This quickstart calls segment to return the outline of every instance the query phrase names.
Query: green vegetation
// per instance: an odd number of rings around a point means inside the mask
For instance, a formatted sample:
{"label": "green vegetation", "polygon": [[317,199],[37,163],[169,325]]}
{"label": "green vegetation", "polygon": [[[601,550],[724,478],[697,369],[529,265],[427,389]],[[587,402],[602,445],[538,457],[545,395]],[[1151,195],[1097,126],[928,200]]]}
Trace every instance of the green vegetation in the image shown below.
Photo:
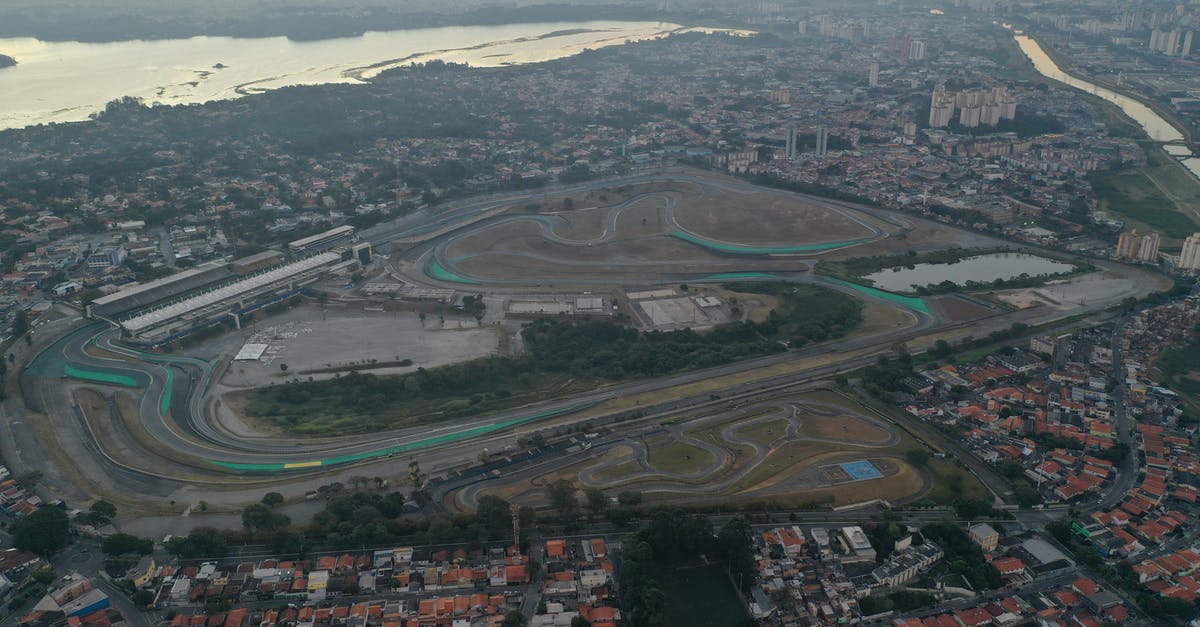
{"label": "green vegetation", "polygon": [[774,295],[782,300],[779,310],[771,310],[766,321],[756,324],[748,322],[740,324],[765,337],[789,342],[790,347],[797,348],[809,343],[842,337],[860,324],[862,320],[862,305],[848,296],[822,287],[790,284],[782,282],[763,283],[749,282],[724,283],[723,288],[732,292]]}
{"label": "green vegetation", "polygon": [[647,454],[649,464],[654,468],[662,472],[673,474],[683,474],[696,472],[704,468],[713,458],[712,454],[706,450],[683,442],[676,441],[665,445],[649,447]]}
{"label": "green vegetation", "polygon": [[[1159,168],[1149,168],[1141,170],[1131,170],[1120,172],[1097,172],[1088,177],[1100,201],[1100,208],[1122,215],[1161,232],[1164,236],[1176,239],[1186,238],[1200,229],[1196,222],[1169,196],[1155,183],[1155,177],[1163,176],[1164,182],[1175,180],[1176,175]],[[1186,187],[1181,186],[1181,190],[1196,186],[1193,181]],[[1167,169],[1173,166],[1162,166]]]}
{"label": "green vegetation", "polygon": [[642,332],[608,321],[577,322],[543,318],[526,325],[522,332],[527,353],[517,357],[491,357],[399,375],[382,376],[354,372],[329,380],[313,382],[293,381],[248,392],[245,411],[295,433],[319,435],[358,433],[504,409],[591,388],[602,382],[659,376],[682,371],[716,366],[783,351],[782,341],[793,347],[843,336],[862,320],[861,305],[846,295],[819,287],[774,283],[742,283],[725,286],[735,291],[767,293],[779,296],[783,304],[762,323],[734,322],[701,334],[688,329],[665,332]]}
{"label": "green vegetation", "polygon": [[[751,527],[741,517],[731,520],[715,537],[707,517],[671,510],[655,511],[648,526],[622,541],[621,589],[622,605],[627,611],[627,619],[632,627],[706,624],[736,626],[750,623],[736,592],[723,571],[728,570],[732,578],[747,589],[754,584],[757,571],[752,550]],[[678,568],[693,563],[701,555],[721,560],[725,565],[711,564],[688,568]]]}
{"label": "green vegetation", "polygon": [[148,555],[153,552],[153,541],[124,533],[117,533],[104,539],[101,546],[102,551],[109,556],[117,556],[133,554],[140,555]]}
{"label": "green vegetation", "polygon": [[1195,403],[1200,396],[1200,327],[1195,332],[1192,340],[1183,346],[1176,345],[1165,352],[1155,361],[1155,365],[1171,388],[1190,397],[1191,402]]}
{"label": "green vegetation", "polygon": [[903,612],[908,612],[935,606],[938,599],[930,593],[902,590],[883,597],[868,597],[860,599],[859,603],[862,614],[868,616],[890,611]]}
{"label": "green vegetation", "polygon": [[756,185],[839,200],[858,203],[864,205],[875,206],[878,204],[869,198],[849,193],[817,183],[808,183],[786,179],[768,174],[755,174],[748,179]]}
{"label": "green vegetation", "polygon": [[934,542],[945,551],[945,560],[952,574],[962,575],[976,592],[999,588],[1003,583],[1000,573],[996,568],[985,560],[981,548],[971,540],[966,531],[954,523],[936,523],[921,527],[921,533],[925,538]]}
{"label": "green vegetation", "polygon": [[14,546],[19,549],[47,556],[66,546],[69,541],[69,521],[66,513],[58,507],[43,506],[27,516],[16,521],[11,530]]}
{"label": "green vegetation", "polygon": [[667,624],[680,626],[687,625],[726,625],[733,626],[754,624],[749,622],[740,599],[722,568],[716,564],[679,569],[664,569],[657,574],[663,594],[671,601],[666,607]]}

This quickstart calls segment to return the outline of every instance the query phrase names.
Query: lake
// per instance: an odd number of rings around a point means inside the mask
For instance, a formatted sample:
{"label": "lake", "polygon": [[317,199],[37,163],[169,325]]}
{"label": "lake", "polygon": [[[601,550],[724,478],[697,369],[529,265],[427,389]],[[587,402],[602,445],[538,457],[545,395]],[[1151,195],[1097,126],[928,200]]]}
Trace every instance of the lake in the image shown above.
{"label": "lake", "polygon": [[863,277],[871,281],[874,287],[893,292],[912,292],[915,286],[924,286],[949,281],[964,287],[969,282],[989,283],[996,280],[1017,278],[1023,274],[1034,276],[1062,274],[1074,271],[1076,266],[1048,258],[1022,253],[994,253],[965,258],[953,263],[943,264],[918,264],[910,268],[905,266],[882,270]]}
{"label": "lake", "polygon": [[0,129],[18,128],[34,124],[85,120],[111,101],[129,95],[148,103],[187,104],[240,97],[286,86],[336,83],[361,84],[389,68],[436,59],[482,67],[543,62],[598,48],[696,30],[665,22],[590,21],[435,28],[366,33],[360,36],[313,41],[293,41],[283,37],[259,38],[203,37],[147,41],[138,40],[107,43],[50,42],[29,38],[0,39],[0,52],[16,58],[19,65],[0,70]]}

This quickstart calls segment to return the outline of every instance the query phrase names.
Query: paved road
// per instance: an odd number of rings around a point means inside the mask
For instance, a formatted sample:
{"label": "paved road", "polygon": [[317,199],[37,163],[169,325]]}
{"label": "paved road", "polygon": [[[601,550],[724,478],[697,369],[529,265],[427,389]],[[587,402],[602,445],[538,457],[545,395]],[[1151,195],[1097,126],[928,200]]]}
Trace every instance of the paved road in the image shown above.
{"label": "paved road", "polygon": [[[34,361],[35,367],[26,373],[41,402],[48,406],[64,441],[72,442],[72,453],[89,472],[113,477],[118,485],[147,481],[168,481],[173,488],[212,480],[228,473],[210,464],[210,460],[237,463],[302,463],[337,455],[369,454],[391,446],[417,444],[433,436],[459,435],[536,415],[587,407],[624,397],[821,356],[826,363],[789,378],[810,380],[866,365],[898,343],[907,341],[913,348],[932,341],[932,334],[951,330],[981,336],[1017,322],[1036,324],[1114,304],[1129,294],[1123,293],[1065,309],[1040,308],[1008,313],[973,323],[950,325],[919,312],[916,327],[806,348],[705,370],[602,388],[590,393],[483,416],[435,429],[402,429],[362,436],[296,441],[241,437],[227,432],[209,414],[216,365],[195,358],[166,355],[145,355],[120,346],[114,333],[96,326],[72,330],[62,341],[45,348]],[[31,371],[60,372],[65,362],[83,367],[127,372],[147,382],[138,410],[143,426],[157,444],[149,450],[132,441],[126,443],[131,452],[119,461],[96,439],[96,417],[77,415],[69,387],[57,375],[32,376]],[[363,233],[376,243],[446,229],[468,228],[490,211],[522,199],[543,198],[557,190],[514,194],[472,201],[444,210],[432,223],[430,216],[414,218]],[[422,451],[423,468],[446,467],[477,457],[479,449],[513,440],[511,428]],[[739,191],[754,189],[743,182],[686,174],[642,175],[616,181],[601,180],[570,188],[571,193],[636,181],[693,181]],[[431,256],[446,234],[406,251],[402,256],[410,265]],[[10,410],[3,427],[14,440],[30,441],[20,434],[20,411]],[[1143,271],[1115,264],[1099,264],[1108,272],[1139,275]],[[872,214],[902,226],[914,219],[872,210]],[[160,403],[173,378],[171,410],[164,415]],[[319,476],[312,470],[298,470],[288,480]],[[1134,293],[1149,292],[1154,284],[1135,281]],[[798,281],[816,281],[809,273],[794,273],[787,278]],[[90,347],[123,354],[116,362]],[[870,300],[874,298],[841,286],[831,286]],[[850,206],[840,202],[820,200],[833,205]],[[756,384],[769,388],[770,380]]]}

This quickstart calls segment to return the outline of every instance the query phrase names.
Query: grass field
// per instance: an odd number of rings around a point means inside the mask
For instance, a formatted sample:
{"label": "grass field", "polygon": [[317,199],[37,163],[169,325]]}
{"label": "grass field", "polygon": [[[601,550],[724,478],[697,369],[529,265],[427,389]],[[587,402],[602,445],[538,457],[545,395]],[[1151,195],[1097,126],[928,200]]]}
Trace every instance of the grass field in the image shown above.
{"label": "grass field", "polygon": [[734,435],[756,443],[766,447],[786,434],[786,430],[788,422],[782,418],[780,419],[767,421],[735,430]]}
{"label": "grass field", "polygon": [[716,461],[714,457],[709,451],[678,441],[660,444],[648,444],[647,458],[650,465],[657,470],[670,474],[687,474],[700,471]]}
{"label": "grass field", "polygon": [[[1118,173],[1104,172],[1092,173],[1091,182],[1100,200],[1100,209],[1113,212],[1160,232],[1166,237],[1173,239],[1183,239],[1200,229],[1192,215],[1197,205],[1188,203],[1200,203],[1200,186],[1193,180],[1175,171],[1177,166],[1166,165],[1138,170],[1131,170]],[[1163,192],[1163,188],[1170,189],[1170,196]]]}
{"label": "grass field", "polygon": [[856,416],[846,415],[829,416],[809,414],[802,414],[802,432],[819,437],[838,439],[851,442],[861,442],[867,444],[885,443],[889,437],[889,433],[879,426]]}
{"label": "grass field", "polygon": [[657,577],[667,602],[668,616],[672,625],[700,627],[741,627],[749,618],[739,595],[720,565],[715,564],[676,570],[665,569],[658,572]]}

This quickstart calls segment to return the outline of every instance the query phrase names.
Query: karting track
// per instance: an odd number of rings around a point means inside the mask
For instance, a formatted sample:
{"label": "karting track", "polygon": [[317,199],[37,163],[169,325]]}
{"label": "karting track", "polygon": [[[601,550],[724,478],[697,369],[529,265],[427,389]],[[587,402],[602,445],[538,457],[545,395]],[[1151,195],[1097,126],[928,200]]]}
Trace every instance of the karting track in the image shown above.
{"label": "karting track", "polygon": [[[485,478],[446,495],[455,509],[474,510],[480,495],[503,490],[507,498],[539,504],[544,495],[541,486],[565,470],[583,486],[614,490],[634,487],[642,494],[681,497],[757,498],[776,494],[809,491],[893,476],[906,464],[895,448],[902,440],[893,427],[848,406],[809,398],[782,398],[743,407],[611,439],[586,450],[562,456],[525,473]],[[856,479],[847,475],[841,480],[830,479],[825,467],[839,463],[860,463],[869,458],[887,470],[873,477]],[[688,456],[687,468],[674,468],[654,460],[654,453],[682,444],[692,450],[695,460]],[[824,451],[789,464],[777,462],[789,444],[816,444]],[[844,425],[848,419],[860,423],[856,433],[867,433],[871,436],[856,438],[850,433],[840,434],[831,425]],[[508,486],[529,485],[527,492],[512,492]],[[834,435],[823,434],[816,423],[823,423]],[[773,427],[766,435],[752,433],[765,426]],[[928,479],[923,477],[919,492],[928,487]],[[752,478],[765,472],[770,481]],[[762,467],[770,458],[769,469]],[[897,499],[910,495],[894,494]]]}
{"label": "karting track", "polygon": [[[978,336],[1019,321],[1033,323],[1104,307],[1128,295],[1148,293],[1157,287],[1151,280],[1130,280],[1134,294],[1116,293],[1073,311],[1033,310],[1006,314],[971,323],[950,324],[937,318],[921,299],[904,297],[803,272],[782,272],[779,260],[761,250],[707,250],[734,244],[712,240],[700,243],[675,222],[672,196],[652,193],[637,196],[610,208],[600,234],[592,238],[571,238],[560,235],[558,217],[539,215],[505,215],[496,211],[537,195],[509,195],[448,207],[436,216],[409,216],[394,224],[363,233],[382,248],[399,239],[431,237],[392,257],[398,275],[415,284],[461,288],[463,282],[487,286],[490,291],[515,292],[551,281],[546,277],[498,281],[462,275],[447,251],[459,240],[509,223],[536,224],[542,237],[558,245],[589,249],[613,241],[622,216],[636,203],[658,203],[667,217],[668,232],[658,237],[698,248],[718,262],[711,267],[692,266],[687,273],[645,271],[632,280],[594,277],[596,284],[659,285],[685,281],[764,279],[819,283],[866,300],[905,307],[918,319],[914,326],[838,341],[835,350],[823,344],[710,369],[602,388],[592,392],[439,426],[335,438],[296,440],[269,436],[251,437],[230,432],[214,417],[218,401],[212,389],[228,361],[138,351],[119,344],[117,332],[102,324],[75,324],[59,337],[39,340],[38,351],[20,375],[26,405],[48,417],[67,454],[84,472],[112,476],[117,486],[135,486],[145,494],[162,494],[183,486],[229,486],[329,476],[336,469],[346,469],[403,455],[406,461],[417,454],[448,467],[476,457],[482,447],[512,442],[516,429],[567,417],[607,401],[799,360],[840,353],[801,375],[805,378],[824,377],[871,363],[879,352],[950,326],[969,328]],[[112,430],[116,417],[83,415],[74,396],[77,385],[133,393],[138,404],[129,422],[135,432],[124,452],[107,449],[97,431]],[[623,181],[696,182],[738,190],[757,189],[740,182],[684,174],[642,177]],[[816,243],[825,251],[789,251],[789,255],[810,255],[882,239],[889,234],[865,222],[874,235],[864,240]],[[904,225],[909,219],[873,211],[870,215],[889,224]],[[615,183],[597,180],[571,190],[600,189]],[[1109,272],[1141,272],[1112,263]]]}

